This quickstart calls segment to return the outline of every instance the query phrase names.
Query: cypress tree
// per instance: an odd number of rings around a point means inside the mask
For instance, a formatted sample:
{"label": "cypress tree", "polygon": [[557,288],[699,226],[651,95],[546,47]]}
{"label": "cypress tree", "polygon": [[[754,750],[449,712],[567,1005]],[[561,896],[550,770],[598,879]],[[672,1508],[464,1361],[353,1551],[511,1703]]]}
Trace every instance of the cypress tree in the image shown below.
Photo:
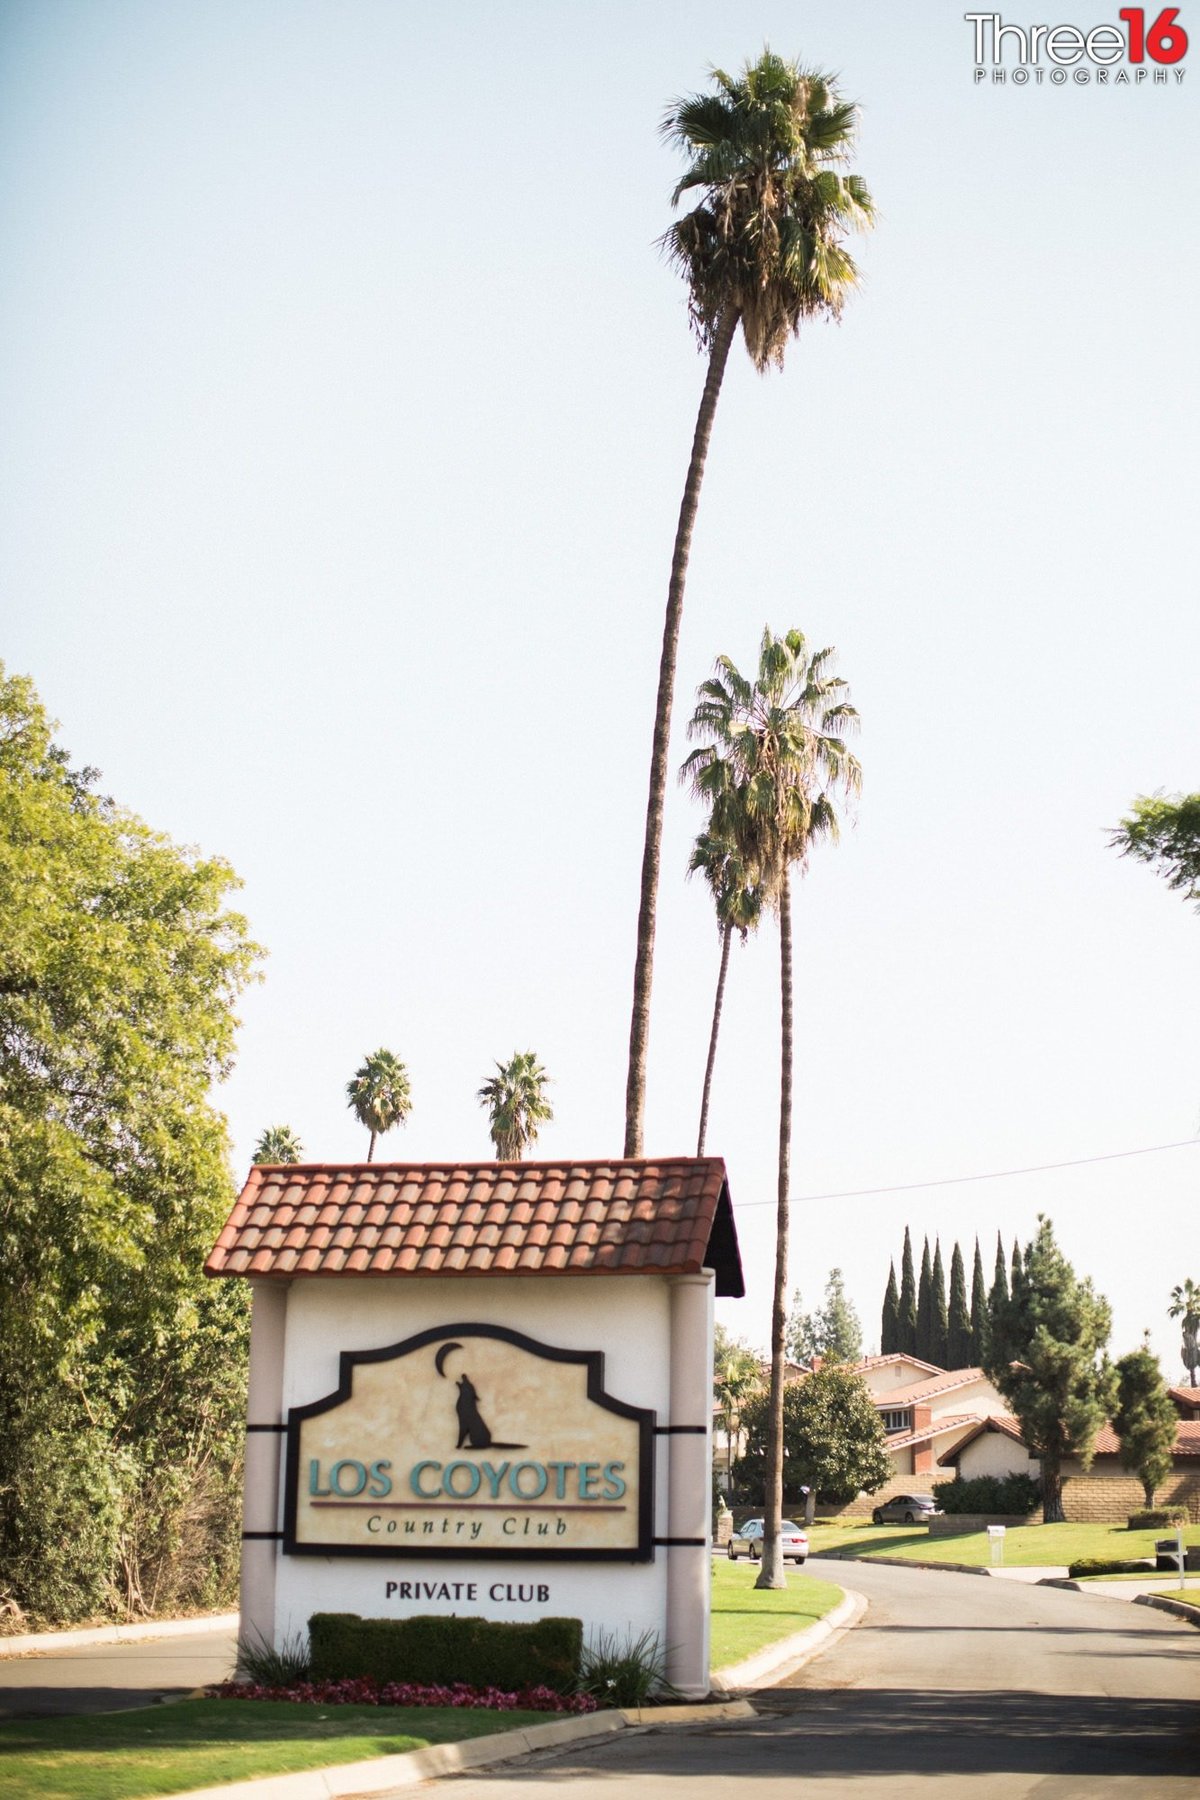
{"label": "cypress tree", "polygon": [[971,1317],[967,1306],[964,1261],[960,1247],[956,1241],[952,1254],[949,1297],[947,1361],[949,1368],[956,1369],[972,1366],[973,1340]]}
{"label": "cypress tree", "polygon": [[1010,1298],[1015,1302],[1018,1296],[1022,1278],[1022,1261],[1019,1243],[1014,1239],[1012,1254],[1011,1265]]}
{"label": "cypress tree", "polygon": [[927,1236],[924,1241],[922,1264],[918,1286],[916,1324],[916,1356],[922,1360],[932,1362],[933,1332],[932,1289],[932,1279],[930,1255]]}
{"label": "cypress tree", "polygon": [[971,1340],[971,1366],[982,1366],[988,1348],[988,1299],[978,1238],[976,1238],[975,1245],[970,1314]]}
{"label": "cypress tree", "polygon": [[899,1340],[899,1298],[893,1259],[890,1264],[888,1281],[885,1293],[882,1310],[880,1348],[883,1355],[895,1353],[900,1347]]}
{"label": "cypress tree", "polygon": [[948,1314],[945,1273],[940,1247],[940,1238],[936,1242],[931,1281],[932,1292],[931,1361],[943,1369],[956,1366],[949,1361],[948,1338]]}
{"label": "cypress tree", "polygon": [[994,1278],[989,1297],[988,1320],[989,1339],[996,1319],[1002,1307],[1006,1306],[1009,1298],[1007,1267],[1002,1242],[998,1231]]}
{"label": "cypress tree", "polygon": [[910,1356],[916,1354],[917,1326],[917,1301],[913,1259],[909,1227],[905,1227],[899,1308],[897,1351]]}
{"label": "cypress tree", "polygon": [[1023,1267],[1006,1304],[993,1321],[993,1338],[986,1372],[1000,1390],[1020,1424],[1029,1453],[1040,1461],[1044,1523],[1062,1523],[1062,1461],[1076,1456],[1085,1469],[1090,1465],[1097,1433],[1113,1406],[1116,1382],[1104,1354],[1110,1327],[1110,1309],[1088,1280],[1079,1280],[1055,1243],[1049,1221],[1040,1216],[1038,1232],[1026,1249]]}

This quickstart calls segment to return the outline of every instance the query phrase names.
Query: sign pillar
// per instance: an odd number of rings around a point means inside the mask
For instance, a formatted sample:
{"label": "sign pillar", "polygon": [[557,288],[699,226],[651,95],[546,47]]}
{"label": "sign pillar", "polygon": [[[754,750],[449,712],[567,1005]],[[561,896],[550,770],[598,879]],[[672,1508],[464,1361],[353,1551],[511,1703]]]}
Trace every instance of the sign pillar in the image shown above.
{"label": "sign pillar", "polygon": [[279,1525],[280,1471],[284,1427],[282,1410],[287,1284],[280,1282],[252,1282],[252,1302],[243,1524],[241,1556],[240,1642],[273,1644],[275,1633],[275,1596]]}
{"label": "sign pillar", "polygon": [[711,1559],[711,1465],[713,1294],[715,1278],[711,1270],[699,1274],[676,1277],[670,1282],[670,1319],[671,1341],[667,1556],[666,1677],[686,1697],[703,1697],[709,1690]]}

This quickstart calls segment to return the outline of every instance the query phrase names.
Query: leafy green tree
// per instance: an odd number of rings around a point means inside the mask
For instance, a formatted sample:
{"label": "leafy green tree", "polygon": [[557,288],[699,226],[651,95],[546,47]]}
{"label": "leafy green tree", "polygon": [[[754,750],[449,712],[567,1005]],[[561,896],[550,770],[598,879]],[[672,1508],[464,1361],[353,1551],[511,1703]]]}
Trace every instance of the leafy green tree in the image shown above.
{"label": "leafy green tree", "polygon": [[226,904],[237,881],[226,863],[188,853],[95,790],[95,771],[73,770],[31,683],[0,668],[0,1189],[0,1569],[12,1600],[32,1615],[61,1623],[100,1611],[126,1613],[223,1601],[236,1581],[237,1488],[244,1408],[246,1307],[234,1284],[207,1284],[201,1265],[232,1203],[225,1124],[209,1094],[232,1065],[236,1000],[251,975],[256,954],[243,918]]}
{"label": "leafy green tree", "polygon": [[989,1303],[979,1242],[977,1237],[975,1243],[970,1312],[970,1329],[971,1339],[970,1366],[982,1366],[987,1352]]}
{"label": "leafy green tree", "polygon": [[688,734],[701,742],[685,762],[684,774],[711,809],[712,829],[735,844],[779,917],[781,957],[781,1089],[776,1228],[776,1261],[772,1316],[772,1403],[776,1423],[772,1471],[765,1498],[764,1552],[758,1587],[782,1587],[784,1576],[779,1534],[782,1500],[782,1444],[793,1066],[793,1009],[791,879],[793,869],[805,870],[812,845],[823,837],[836,841],[840,827],[834,798],[858,792],[862,770],[843,740],[859,719],[844,681],[832,673],[833,650],[810,651],[803,634],[795,629],[778,638],[767,629],[763,635],[756,678],[749,682],[726,656],[718,658],[713,676],[702,685]]}
{"label": "leafy green tree", "polygon": [[[892,1474],[881,1417],[863,1380],[844,1366],[833,1363],[785,1386],[783,1439],[786,1473],[782,1497],[789,1506],[800,1503],[800,1487],[807,1486],[830,1502],[841,1503],[862,1491],[875,1492]],[[771,1481],[773,1416],[768,1392],[748,1399],[741,1417],[747,1447],[735,1470],[740,1490],[757,1492]]]}
{"label": "leafy green tree", "polygon": [[714,1336],[714,1395],[720,1410],[720,1418],[726,1434],[727,1465],[732,1473],[734,1437],[740,1429],[741,1411],[748,1397],[760,1388],[762,1379],[759,1359],[750,1346],[740,1339],[732,1337],[722,1326],[717,1325]]}
{"label": "leafy green tree", "polygon": [[1107,1301],[1095,1293],[1090,1280],[1079,1280],[1055,1242],[1050,1221],[1040,1216],[1037,1234],[1026,1248],[1019,1280],[1013,1285],[1008,1301],[992,1319],[992,1340],[985,1372],[1009,1402],[1030,1454],[1041,1461],[1044,1523],[1063,1522],[1061,1461],[1074,1454],[1085,1468],[1090,1466],[1096,1434],[1111,1410],[1115,1383],[1105,1353],[1112,1318]]}
{"label": "leafy green tree", "polygon": [[701,1158],[704,1154],[712,1085],[732,935],[737,930],[744,944],[750,931],[757,929],[763,912],[764,896],[761,883],[752,878],[744,859],[731,841],[707,830],[697,838],[689,862],[688,873],[702,873],[712,895],[721,937],[721,953],[708,1052],[703,1085],[696,1155]]}
{"label": "leafy green tree", "polygon": [[404,1123],[411,1110],[411,1092],[409,1076],[404,1064],[389,1050],[382,1048],[368,1055],[346,1088],[348,1106],[353,1110],[359,1122],[369,1133],[368,1162],[372,1161],[377,1137]]}
{"label": "leafy green tree", "polygon": [[881,1353],[886,1356],[897,1352],[900,1348],[900,1323],[899,1298],[893,1258],[889,1266],[889,1276],[882,1307],[880,1347]]}
{"label": "leafy green tree", "polygon": [[821,1353],[821,1324],[819,1315],[804,1311],[801,1291],[797,1289],[793,1292],[791,1309],[788,1313],[785,1330],[785,1345],[787,1357],[796,1362],[807,1365]]}
{"label": "leafy green tree", "polygon": [[964,1262],[959,1244],[955,1242],[951,1265],[946,1366],[952,1370],[973,1366],[973,1341],[971,1316],[967,1305]]}
{"label": "leafy green tree", "polygon": [[862,1330],[856,1310],[846,1296],[843,1272],[835,1267],[830,1271],[825,1290],[824,1303],[820,1317],[821,1355],[842,1363],[854,1363],[862,1356]]}
{"label": "leafy green tree", "polygon": [[678,101],[666,112],[662,135],[688,159],[673,202],[693,194],[699,203],[670,227],[662,242],[688,284],[690,320],[708,365],[676,529],[659,671],[641,879],[626,1101],[625,1156],[643,1155],[645,1082],[658,884],[674,682],[688,562],[711,432],[728,355],[738,326],[756,370],[782,365],[787,341],[807,318],[839,315],[858,273],[843,241],[847,230],[868,227],[873,217],[872,201],[860,177],[841,173],[854,143],[858,109],[838,97],[831,78],[766,52],[735,77],[714,69],[715,92]]}
{"label": "leafy green tree", "polygon": [[916,1354],[919,1359],[931,1363],[935,1362],[932,1268],[927,1236],[924,1241],[922,1259],[918,1285],[916,1335]]}
{"label": "leafy green tree", "polygon": [[945,1273],[940,1247],[940,1239],[936,1239],[931,1277],[931,1333],[932,1355],[930,1360],[942,1368],[950,1367],[948,1351],[948,1312]]}
{"label": "leafy green tree", "polygon": [[252,1162],[257,1165],[294,1165],[300,1163],[303,1157],[303,1147],[296,1133],[288,1125],[279,1125],[264,1129],[255,1147]]}
{"label": "leafy green tree", "polygon": [[540,1126],[553,1119],[553,1112],[546,1095],[549,1077],[533,1051],[514,1054],[507,1064],[496,1063],[496,1073],[478,1091],[477,1098],[488,1110],[490,1132],[498,1161],[518,1161],[538,1137]]}
{"label": "leafy green tree", "polygon": [[1120,853],[1148,863],[1165,879],[1169,888],[1200,908],[1200,793],[1167,797],[1159,793],[1151,797],[1141,796],[1134,801],[1132,813],[1111,833],[1110,842]]}
{"label": "leafy green tree", "polygon": [[917,1354],[917,1293],[910,1233],[906,1225],[904,1240],[899,1308],[899,1341],[896,1349],[910,1356]]}
{"label": "leafy green tree", "polygon": [[1181,1357],[1192,1387],[1199,1385],[1198,1374],[1200,1370],[1200,1286],[1189,1278],[1173,1289],[1168,1314],[1171,1319],[1180,1319],[1182,1332]]}
{"label": "leafy green tree", "polygon": [[1168,1393],[1157,1357],[1150,1350],[1148,1338],[1144,1345],[1116,1362],[1116,1408],[1111,1422],[1120,1444],[1119,1457],[1123,1467],[1135,1473],[1143,1485],[1146,1507],[1153,1508],[1155,1491],[1173,1471],[1172,1451],[1179,1417]]}

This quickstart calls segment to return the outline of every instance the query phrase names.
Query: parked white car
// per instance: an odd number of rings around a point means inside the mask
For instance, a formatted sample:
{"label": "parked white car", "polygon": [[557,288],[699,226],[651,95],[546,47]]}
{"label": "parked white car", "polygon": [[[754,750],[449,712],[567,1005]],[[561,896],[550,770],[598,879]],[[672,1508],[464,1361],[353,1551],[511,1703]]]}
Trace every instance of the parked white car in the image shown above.
{"label": "parked white car", "polygon": [[[728,1545],[727,1552],[729,1560],[735,1561],[745,1553],[752,1563],[761,1560],[765,1521],[761,1517],[747,1521],[733,1533]],[[781,1523],[782,1558],[802,1566],[807,1558],[809,1546],[807,1534],[793,1522],[785,1519]]]}

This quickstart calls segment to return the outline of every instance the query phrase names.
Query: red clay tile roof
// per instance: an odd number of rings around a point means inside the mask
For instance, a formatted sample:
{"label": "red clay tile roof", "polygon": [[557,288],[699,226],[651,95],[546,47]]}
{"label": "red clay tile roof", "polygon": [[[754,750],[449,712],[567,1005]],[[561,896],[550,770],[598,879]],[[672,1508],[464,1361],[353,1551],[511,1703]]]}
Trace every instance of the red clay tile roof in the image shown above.
{"label": "red clay tile roof", "polygon": [[724,1165],[717,1157],[577,1163],[389,1164],[255,1166],[204,1268],[211,1275],[287,1278],[298,1276],[363,1276],[680,1274],[715,1268],[717,1295],[739,1297],[745,1292]]}
{"label": "red clay tile roof", "polygon": [[966,1368],[957,1370],[941,1372],[924,1381],[897,1388],[872,1396],[876,1408],[889,1410],[910,1405],[983,1379],[983,1371],[978,1368]]}
{"label": "red clay tile roof", "polygon": [[[1188,1421],[1180,1420],[1176,1426],[1175,1440],[1172,1449],[1172,1457],[1200,1457],[1200,1421]],[[1094,1454],[1099,1455],[1116,1455],[1119,1451],[1119,1440],[1110,1423],[1100,1428],[1095,1441]]]}
{"label": "red clay tile roof", "polygon": [[938,1366],[906,1353],[888,1353],[867,1356],[860,1359],[851,1366],[851,1372],[861,1374],[879,1368],[900,1363],[906,1363],[917,1368],[926,1370],[932,1375],[937,1375],[945,1372]]}
{"label": "red clay tile roof", "polygon": [[[996,1430],[1023,1444],[1022,1432],[1018,1420],[1008,1415],[992,1415],[984,1420],[971,1432],[938,1459],[940,1465],[952,1466],[961,1452],[983,1432]],[[1177,1423],[1172,1453],[1174,1457],[1200,1457],[1200,1421],[1181,1421]],[[1111,1424],[1106,1423],[1098,1430],[1094,1446],[1094,1454],[1100,1456],[1116,1456],[1119,1451],[1119,1441]]]}
{"label": "red clay tile roof", "polygon": [[985,1432],[996,1431],[1023,1445],[1023,1439],[1019,1423],[1013,1416],[1005,1414],[997,1414],[984,1417],[977,1426],[938,1458],[939,1466],[953,1466],[961,1451]]}
{"label": "red clay tile roof", "polygon": [[978,1423],[979,1415],[975,1413],[959,1415],[947,1415],[924,1427],[908,1432],[888,1434],[884,1448],[889,1452],[896,1449],[912,1447],[929,1441],[954,1430],[960,1430]]}
{"label": "red clay tile roof", "polygon": [[1169,1395],[1172,1400],[1187,1407],[1200,1408],[1200,1387],[1193,1387],[1185,1385],[1176,1385],[1168,1388]]}

